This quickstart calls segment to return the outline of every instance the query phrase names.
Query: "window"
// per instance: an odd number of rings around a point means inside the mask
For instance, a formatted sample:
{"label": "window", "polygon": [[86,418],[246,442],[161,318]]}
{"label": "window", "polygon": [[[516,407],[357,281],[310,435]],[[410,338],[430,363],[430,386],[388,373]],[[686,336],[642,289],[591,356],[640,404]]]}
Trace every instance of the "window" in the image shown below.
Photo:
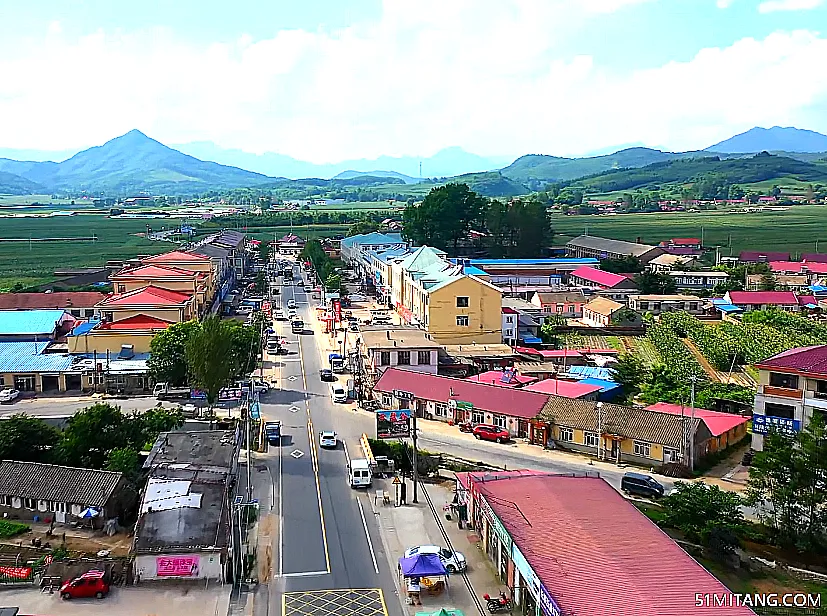
{"label": "window", "polygon": [[649,310],[649,303],[645,301],[641,301],[640,303],[639,301],[638,308],[641,310]]}
{"label": "window", "polygon": [[501,415],[492,415],[492,424],[499,428],[504,429],[506,428],[506,417]]}
{"label": "window", "polygon": [[0,506],[10,506],[10,499],[8,496],[4,495],[0,495]]}
{"label": "window", "polygon": [[447,404],[438,402],[434,404],[434,414],[439,417],[443,417],[447,416]]}
{"label": "window", "polygon": [[28,498],[24,498],[22,499],[24,508],[28,509],[33,510],[36,508],[36,503],[34,499]]}
{"label": "window", "polygon": [[456,307],[461,308],[465,308],[469,307],[469,297],[465,296],[457,296],[456,299]]}
{"label": "window", "polygon": [[[820,398],[827,398],[827,381],[821,380],[815,380],[815,397]],[[2,376],[0,376],[0,385],[2,385]]]}
{"label": "window", "polygon": [[559,440],[565,442],[573,442],[573,429],[565,427],[559,427]]}
{"label": "window", "polygon": [[410,351],[401,351],[401,350],[397,352],[397,365],[410,365],[411,361],[411,355]]}
{"label": "window", "polygon": [[593,432],[584,432],[584,444],[587,446],[597,448],[599,443],[598,434]]}
{"label": "window", "polygon": [[562,304],[557,304],[556,308],[556,312],[561,315],[564,311],[564,305]]}
{"label": "window", "polygon": [[386,366],[390,365],[390,352],[388,351],[384,351],[380,352],[380,365],[382,366]]}
{"label": "window", "polygon": [[117,287],[117,291],[118,293],[122,293],[126,292],[126,288],[124,284],[118,284]]}
{"label": "window", "polygon": [[431,365],[431,351],[418,351],[417,363],[420,365]]}
{"label": "window", "polygon": [[482,412],[474,411],[472,413],[472,423],[477,424],[485,423],[484,422],[484,415]]}
{"label": "window", "polygon": [[552,310],[551,306],[544,306],[543,308],[543,312],[546,313],[551,313],[552,311]]}
{"label": "window", "polygon": [[386,408],[391,407],[393,402],[392,394],[384,393],[382,395],[382,406]]}
{"label": "window", "polygon": [[780,373],[770,372],[769,379],[769,384],[774,387],[779,387],[793,389],[798,389],[799,377],[795,375],[784,374]]}
{"label": "window", "polygon": [[508,316],[505,318],[505,322],[509,324],[513,324],[513,316]]}
{"label": "window", "polygon": [[674,462],[678,461],[678,450],[676,449],[664,447],[663,450],[663,459],[664,463]]}
{"label": "window", "polygon": [[778,417],[790,419],[794,419],[795,407],[789,405],[770,403],[765,403],[764,412],[766,416]]}
{"label": "window", "polygon": [[634,444],[634,454],[641,457],[650,458],[650,444],[645,442],[635,441]]}
{"label": "window", "polygon": [[460,315],[456,317],[456,322],[457,326],[464,327],[468,327],[469,325],[469,317],[465,315]]}

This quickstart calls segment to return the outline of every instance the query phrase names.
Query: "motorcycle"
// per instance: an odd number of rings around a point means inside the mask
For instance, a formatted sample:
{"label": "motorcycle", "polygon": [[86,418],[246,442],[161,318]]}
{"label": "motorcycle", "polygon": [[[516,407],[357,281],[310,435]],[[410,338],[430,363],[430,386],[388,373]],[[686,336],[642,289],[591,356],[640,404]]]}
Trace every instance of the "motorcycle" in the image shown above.
{"label": "motorcycle", "polygon": [[466,422],[458,424],[459,430],[462,432],[469,433],[473,431],[473,425],[469,422]]}
{"label": "motorcycle", "polygon": [[508,598],[504,592],[501,592],[499,596],[495,598],[490,597],[486,592],[483,596],[487,604],[487,608],[490,613],[510,612],[513,607],[512,601]]}

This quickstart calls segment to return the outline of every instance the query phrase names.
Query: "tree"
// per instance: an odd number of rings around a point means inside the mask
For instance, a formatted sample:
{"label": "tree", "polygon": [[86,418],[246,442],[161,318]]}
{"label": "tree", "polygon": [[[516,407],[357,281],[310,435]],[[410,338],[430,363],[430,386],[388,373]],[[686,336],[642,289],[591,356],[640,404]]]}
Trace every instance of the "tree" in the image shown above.
{"label": "tree", "polygon": [[199,330],[194,333],[186,343],[186,360],[193,382],[205,392],[209,406],[213,407],[217,401],[220,390],[229,384],[233,375],[233,362],[228,360],[233,353],[233,338],[231,329],[224,324],[231,321],[222,321],[218,316],[210,316],[203,321]]}
{"label": "tree", "polygon": [[353,224],[348,228],[347,237],[379,231],[379,224],[371,221],[360,221]]}
{"label": "tree", "polygon": [[342,285],[342,279],[340,275],[335,273],[331,273],[325,280],[325,290],[332,292],[339,292]]}
{"label": "tree", "polygon": [[83,409],[70,418],[56,450],[56,458],[64,465],[99,469],[103,467],[111,450],[128,446],[124,424],[126,420],[119,407],[103,403],[98,403]]}
{"label": "tree", "polygon": [[614,381],[622,386],[625,394],[628,400],[632,400],[640,391],[642,386],[647,380],[649,376],[649,372],[641,360],[636,356],[629,353],[623,353],[618,358],[617,362],[611,367],[610,372]]}
{"label": "tree", "polygon": [[433,188],[420,204],[406,208],[403,215],[404,234],[415,243],[428,245],[445,250],[451,249],[456,255],[460,241],[468,237],[471,229],[481,224],[487,200],[469,189],[468,184],[450,183],[443,186]]}
{"label": "tree", "polygon": [[262,342],[262,327],[247,326],[238,321],[222,321],[222,327],[228,331],[231,342],[231,351],[227,359],[230,366],[230,380],[242,378],[254,371],[257,365],[258,357]]}
{"label": "tree", "polygon": [[761,281],[759,286],[759,290],[764,291],[775,291],[777,286],[775,277],[770,273],[766,273],[761,275]]}
{"label": "tree", "polygon": [[270,242],[265,241],[261,241],[258,247],[258,255],[261,260],[266,263],[270,260],[272,246]]}
{"label": "tree", "polygon": [[[741,508],[742,500],[738,494],[722,490],[717,486],[711,486],[701,482],[676,482],[674,492],[660,500],[664,514],[664,523],[683,532],[688,540],[706,545],[716,530],[727,530],[735,533],[743,528],[744,520]],[[719,541],[723,537],[718,536]]]}
{"label": "tree", "polygon": [[635,278],[636,284],[641,294],[674,294],[677,290],[677,285],[674,279],[666,273],[661,273],[647,271],[639,273]]}
{"label": "tree", "polygon": [[7,419],[0,421],[0,460],[10,460],[36,462],[49,461],[52,448],[59,442],[60,432],[47,424],[41,419],[21,413],[13,415]]}
{"label": "tree", "polygon": [[126,478],[130,481],[135,482],[138,476],[140,464],[140,459],[139,452],[131,448],[126,447],[114,449],[108,452],[106,462],[104,468],[108,470],[123,473]]}
{"label": "tree", "polygon": [[638,257],[630,256],[625,256],[618,258],[614,258],[604,259],[600,261],[600,269],[610,272],[617,273],[639,273],[643,271],[643,265]]}
{"label": "tree", "polygon": [[175,430],[183,426],[185,419],[180,408],[172,409],[167,409],[161,406],[147,410],[147,411],[135,417],[140,424],[140,440],[134,440],[129,444],[136,449],[145,449],[150,447],[161,433]]}
{"label": "tree", "polygon": [[566,325],[566,320],[564,316],[553,315],[545,318],[541,326],[539,334],[544,344],[551,344],[558,346],[560,342],[560,329]]}
{"label": "tree", "polygon": [[195,321],[189,321],[174,324],[154,336],[150,344],[151,355],[148,363],[151,377],[157,382],[166,382],[176,385],[186,385],[188,377],[188,366],[186,356],[186,346],[192,335],[200,329],[200,324]]}

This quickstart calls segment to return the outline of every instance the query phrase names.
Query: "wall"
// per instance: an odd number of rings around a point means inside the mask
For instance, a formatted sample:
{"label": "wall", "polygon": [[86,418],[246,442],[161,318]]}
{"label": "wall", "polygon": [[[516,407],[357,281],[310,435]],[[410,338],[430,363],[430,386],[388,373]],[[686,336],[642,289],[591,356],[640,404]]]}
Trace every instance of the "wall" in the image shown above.
{"label": "wall", "polygon": [[[463,277],[457,281],[428,294],[428,317],[426,329],[436,342],[440,344],[497,344],[502,342],[502,317],[501,308],[502,304],[500,291],[470,277]],[[458,308],[455,301],[458,296],[469,296],[469,306],[465,308]],[[456,317],[460,315],[469,316],[469,326],[457,326]]]}
{"label": "wall", "polygon": [[106,351],[109,350],[111,356],[115,356],[120,352],[123,345],[133,345],[135,353],[148,353],[150,349],[150,343],[156,332],[139,332],[127,333],[122,331],[116,332],[111,332],[104,330],[93,330],[86,335],[68,337],[69,353],[74,354],[80,354],[96,352],[105,359]]}
{"label": "wall", "polygon": [[143,315],[152,317],[171,322],[179,322],[183,320],[189,320],[191,315],[192,303],[190,303],[184,309],[185,315],[182,317],[182,309],[176,308],[153,308],[153,307],[127,308],[101,307],[101,313],[111,312],[113,316],[113,321],[118,321],[138,315]]}
{"label": "wall", "polygon": [[[398,350],[410,351],[410,364],[399,366],[404,369],[433,374],[437,374],[438,366],[438,351],[435,349],[413,349],[369,349],[368,353],[372,364],[377,371],[381,372],[390,367],[394,367],[398,366]],[[418,364],[418,355],[420,350],[429,352],[430,360],[428,364]],[[390,363],[386,365],[380,365],[380,357],[382,352],[388,352],[390,355]]]}
{"label": "wall", "polygon": [[[127,292],[143,288],[147,286],[152,286],[168,290],[191,294],[195,292],[197,288],[197,284],[195,280],[178,280],[156,279],[146,279],[142,280],[131,278],[123,280],[112,279],[113,285],[116,293]],[[125,291],[120,291],[121,287],[124,287]]]}
{"label": "wall", "polygon": [[[145,580],[172,580],[213,579],[223,581],[224,579],[222,562],[223,558],[221,551],[204,551],[178,554],[174,553],[146,555],[142,554],[136,555],[133,569],[136,581]],[[198,556],[198,566],[194,575],[188,576],[172,576],[158,575],[158,558],[189,558]]]}

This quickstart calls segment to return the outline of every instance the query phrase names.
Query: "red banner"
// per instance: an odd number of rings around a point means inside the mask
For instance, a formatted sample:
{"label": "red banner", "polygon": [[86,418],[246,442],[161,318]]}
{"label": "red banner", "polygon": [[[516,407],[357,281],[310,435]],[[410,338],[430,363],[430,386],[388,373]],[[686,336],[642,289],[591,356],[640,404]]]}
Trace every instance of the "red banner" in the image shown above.
{"label": "red banner", "polygon": [[20,567],[0,566],[0,578],[27,579],[31,577],[32,573],[32,569],[29,567]]}
{"label": "red banner", "polygon": [[335,313],[335,319],[337,322],[341,322],[341,304],[340,300],[334,300],[333,305]]}

